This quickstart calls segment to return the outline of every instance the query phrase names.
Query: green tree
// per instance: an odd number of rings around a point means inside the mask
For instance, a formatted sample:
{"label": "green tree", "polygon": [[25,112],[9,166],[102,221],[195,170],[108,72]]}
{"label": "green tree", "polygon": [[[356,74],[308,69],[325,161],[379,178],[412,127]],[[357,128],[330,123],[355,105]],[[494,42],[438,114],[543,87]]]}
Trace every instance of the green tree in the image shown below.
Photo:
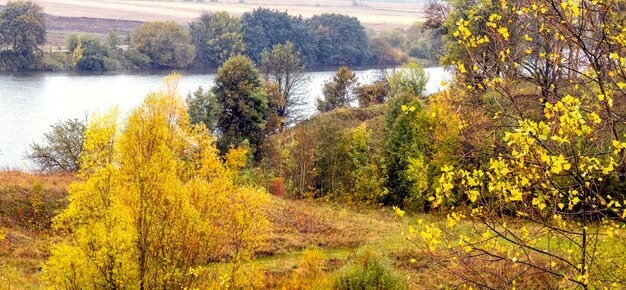
{"label": "green tree", "polygon": [[218,115],[221,110],[216,98],[210,90],[204,91],[200,86],[193,94],[189,93],[186,98],[187,110],[191,124],[195,125],[198,124],[203,124],[210,132],[215,132],[217,128],[217,123]]}
{"label": "green tree", "polygon": [[363,26],[357,18],[339,14],[327,14],[317,15],[313,17],[308,21],[307,25],[314,35],[314,40],[317,45],[316,53],[317,57],[317,63],[321,65],[358,65],[365,64],[370,60],[368,39]]}
{"label": "green tree", "polygon": [[300,53],[295,50],[293,43],[288,41],[284,44],[275,45],[270,52],[264,51],[262,55],[261,70],[265,80],[276,84],[278,95],[283,99],[274,103],[276,106],[275,110],[278,118],[282,120],[278,131],[282,132],[285,127],[297,121],[300,116],[300,107],[304,104],[306,91],[310,78],[306,73],[305,68]]}
{"label": "green tree", "polygon": [[243,53],[245,49],[245,45],[241,33],[241,25],[239,19],[235,17],[231,17],[227,12],[209,13],[211,12],[203,12],[199,18],[189,24],[189,28],[193,43],[196,48],[195,61],[201,64],[212,66],[219,66],[229,58]]}
{"label": "green tree", "polygon": [[242,26],[243,38],[246,45],[247,53],[254,62],[260,63],[262,59],[262,55],[263,51],[272,49],[275,45],[284,44],[288,41],[292,43],[297,51],[301,53],[303,63],[308,65],[315,63],[316,53],[315,38],[303,18],[291,16],[286,12],[264,8],[258,8],[250,12],[244,13],[241,18]]}
{"label": "green tree", "polygon": [[119,45],[119,38],[117,30],[117,27],[113,27],[107,36],[106,42],[110,49],[111,49],[114,51],[116,51],[118,49]]}
{"label": "green tree", "polygon": [[395,97],[403,95],[422,96],[425,91],[429,78],[422,67],[416,62],[412,61],[402,65],[401,69],[392,72],[385,76],[391,97]]}
{"label": "green tree", "polygon": [[220,143],[220,149],[225,153],[230,146],[240,146],[246,139],[254,152],[261,143],[265,126],[268,107],[268,101],[258,71],[250,59],[244,56],[233,56],[220,67],[216,76],[213,92],[222,110],[218,119],[218,128],[221,134]]}
{"label": "green tree", "polygon": [[335,74],[332,79],[324,83],[323,91],[324,99],[317,98],[317,109],[321,112],[327,112],[340,107],[349,107],[350,103],[353,99],[353,90],[357,83],[357,77],[351,70],[344,66],[341,66]]}
{"label": "green tree", "polygon": [[0,13],[0,66],[5,69],[14,70],[22,70],[35,69],[39,64],[43,55],[40,46],[44,44],[46,39],[46,31],[43,8],[39,4],[28,1],[9,1]]}
{"label": "green tree", "polygon": [[174,21],[158,21],[156,22],[149,22],[144,24],[135,31],[132,38],[132,47],[139,52],[148,56],[151,60],[153,67],[174,68],[184,68],[192,62],[195,51],[194,47],[191,43],[191,37],[189,32],[180,27]]}
{"label": "green tree", "polygon": [[50,172],[61,171],[74,172],[79,170],[79,160],[83,150],[83,143],[85,127],[85,123],[77,119],[70,119],[65,121],[52,125],[50,131],[44,134],[45,141],[43,144],[33,143],[30,147],[30,151],[27,156],[32,161],[37,165],[41,171]]}
{"label": "green tree", "polygon": [[[416,165],[428,163],[433,154],[432,141],[429,137],[434,126],[429,118],[423,102],[422,95],[428,78],[421,67],[414,63],[408,63],[401,69],[386,76],[391,98],[388,102],[384,132],[384,139],[383,154],[385,162],[386,180],[386,187],[390,190],[385,202],[389,204],[410,206],[417,210],[424,210],[426,206],[426,198],[423,194],[430,189],[429,181],[424,178],[416,179],[412,173],[417,170]],[[425,168],[420,168],[420,171],[429,171]]]}
{"label": "green tree", "polygon": [[366,123],[364,123],[352,131],[352,138],[348,153],[351,163],[351,178],[354,185],[347,199],[353,202],[374,205],[381,204],[388,193],[385,183],[384,171],[382,167],[382,155],[376,147],[376,141],[372,137],[372,131],[368,128]]}

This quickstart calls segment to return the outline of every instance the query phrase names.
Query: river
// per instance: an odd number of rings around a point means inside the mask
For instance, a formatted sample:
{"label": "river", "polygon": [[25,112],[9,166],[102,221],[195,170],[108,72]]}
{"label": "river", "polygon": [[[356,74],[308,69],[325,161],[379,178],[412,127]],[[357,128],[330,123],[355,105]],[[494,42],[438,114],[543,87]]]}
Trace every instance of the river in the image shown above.
{"label": "river", "polygon": [[[117,105],[123,112],[127,112],[141,103],[148,92],[158,90],[167,71],[145,73],[99,74],[53,73],[41,73],[0,75],[0,169],[11,169],[32,170],[34,166],[23,157],[33,142],[42,143],[44,133],[48,131],[51,125],[70,118],[86,119],[92,113]],[[303,110],[309,116],[315,113],[315,99],[320,96],[323,82],[331,77],[334,71],[321,71],[319,72],[310,72],[310,82],[307,91],[308,98]],[[207,89],[213,85],[214,74],[182,71],[179,91],[183,96],[201,86]],[[430,80],[427,86],[428,93],[434,93],[441,89],[440,82],[447,76],[443,68],[426,68]],[[354,70],[361,83],[373,82],[378,69]]]}

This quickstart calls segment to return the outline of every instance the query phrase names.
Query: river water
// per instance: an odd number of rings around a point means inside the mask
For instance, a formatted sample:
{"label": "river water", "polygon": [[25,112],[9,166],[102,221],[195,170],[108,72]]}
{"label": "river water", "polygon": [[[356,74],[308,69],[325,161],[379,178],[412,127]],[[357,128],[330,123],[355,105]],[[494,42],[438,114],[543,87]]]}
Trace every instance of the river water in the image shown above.
{"label": "river water", "polygon": [[[117,105],[122,112],[128,112],[141,103],[148,92],[158,90],[167,71],[145,73],[105,74],[96,75],[69,73],[41,73],[10,75],[0,75],[0,169],[12,169],[33,170],[33,166],[24,157],[30,145],[34,142],[42,143],[44,132],[49,131],[51,125],[70,118],[86,119],[91,114]],[[333,75],[334,71],[321,71],[319,72],[310,72],[310,81],[307,91],[308,98],[303,110],[309,116],[315,113],[315,99],[321,95],[322,83]],[[207,89],[213,85],[214,73],[182,72],[179,91],[183,96],[201,86]],[[440,82],[447,76],[443,68],[426,68],[430,78],[427,88],[428,93],[434,93],[441,89]],[[354,70],[361,83],[369,83],[374,80],[378,70]]]}

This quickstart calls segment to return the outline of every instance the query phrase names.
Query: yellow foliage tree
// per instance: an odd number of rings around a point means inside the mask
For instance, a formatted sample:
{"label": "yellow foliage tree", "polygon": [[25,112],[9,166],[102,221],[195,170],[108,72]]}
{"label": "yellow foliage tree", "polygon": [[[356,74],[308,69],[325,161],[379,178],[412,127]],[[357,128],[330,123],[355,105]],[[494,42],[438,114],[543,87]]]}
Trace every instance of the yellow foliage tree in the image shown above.
{"label": "yellow foliage tree", "polygon": [[455,29],[449,32],[467,56],[456,64],[457,78],[456,89],[463,95],[455,104],[463,111],[461,136],[473,131],[479,138],[467,138],[475,152],[454,166],[443,164],[437,188],[430,198],[433,206],[443,207],[449,216],[440,224],[424,224],[411,229],[407,237],[460,277],[481,288],[624,288],[626,284],[626,237],[622,232],[626,225],[624,208],[626,179],[626,127],[623,120],[626,116],[626,59],[625,1],[568,0],[564,1],[488,1],[490,14],[468,13],[464,18],[454,19]]}
{"label": "yellow foliage tree", "polygon": [[238,184],[238,172],[246,155],[236,148],[223,163],[215,146],[215,141],[205,127],[190,127],[183,100],[176,92],[178,75],[166,77],[164,88],[159,92],[149,94],[143,104],[133,111],[122,126],[116,110],[94,117],[85,134],[85,147],[79,179],[69,187],[70,206],[55,218],[54,226],[64,234],[64,240],[52,248],[50,258],[44,266],[44,277],[52,286],[70,289],[112,288],[136,288],[140,289],[205,287],[215,283],[226,284],[235,288],[239,267],[234,267],[218,281],[213,281],[209,263],[227,261],[234,265],[239,265],[252,257],[256,248],[262,241],[262,234],[267,224],[264,209],[268,196],[264,190]]}

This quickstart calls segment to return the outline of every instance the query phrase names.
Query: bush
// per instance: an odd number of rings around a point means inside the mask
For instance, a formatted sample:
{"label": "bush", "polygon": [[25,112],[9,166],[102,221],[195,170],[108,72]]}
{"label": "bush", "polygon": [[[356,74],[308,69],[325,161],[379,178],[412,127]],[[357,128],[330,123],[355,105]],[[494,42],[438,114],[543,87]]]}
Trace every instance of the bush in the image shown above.
{"label": "bush", "polygon": [[82,35],[71,34],[67,39],[67,48],[71,55],[72,64],[77,70],[92,71],[105,71],[114,69],[116,65],[114,63],[110,58],[110,48],[103,44],[101,40],[96,36],[84,34]]}
{"label": "bush", "polygon": [[150,57],[134,49],[129,49],[124,52],[123,56],[125,61],[124,60],[124,64],[127,69],[147,69],[151,67],[151,61]]}
{"label": "bush", "polygon": [[334,289],[359,290],[375,289],[379,290],[390,289],[396,290],[401,289],[408,289],[408,283],[406,279],[394,271],[388,262],[377,256],[370,250],[366,249],[360,253],[354,261],[340,270],[334,282]]}
{"label": "bush", "polygon": [[293,273],[287,289],[330,289],[330,282],[327,275],[324,270],[324,267],[326,260],[325,254],[318,249],[308,249],[303,252],[303,257],[297,269]]}
{"label": "bush", "polygon": [[44,71],[61,71],[70,69],[71,65],[71,62],[68,55],[63,52],[51,52],[45,54],[42,60],[40,69]]}

